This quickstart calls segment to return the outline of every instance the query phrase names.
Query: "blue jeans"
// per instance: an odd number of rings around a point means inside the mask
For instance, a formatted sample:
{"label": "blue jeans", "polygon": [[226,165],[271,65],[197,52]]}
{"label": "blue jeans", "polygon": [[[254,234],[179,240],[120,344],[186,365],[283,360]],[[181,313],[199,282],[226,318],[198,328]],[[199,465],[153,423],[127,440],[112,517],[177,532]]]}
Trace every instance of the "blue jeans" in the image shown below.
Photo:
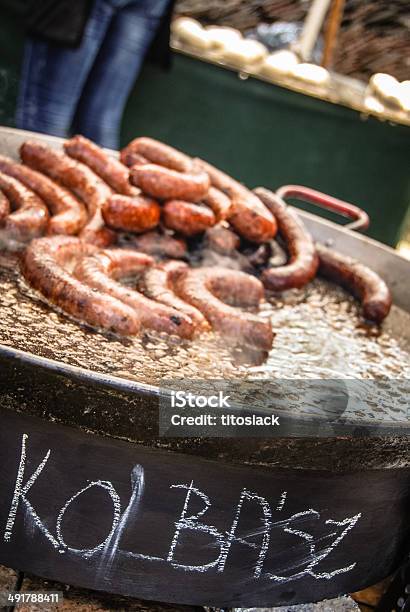
{"label": "blue jeans", "polygon": [[44,41],[30,39],[26,42],[15,124],[20,128],[65,137],[72,128],[103,146],[115,149],[119,148],[119,138],[122,115],[131,89],[138,75],[147,50],[156,32],[169,0],[95,0],[91,14],[86,26],[81,45],[77,48],[68,48]]}

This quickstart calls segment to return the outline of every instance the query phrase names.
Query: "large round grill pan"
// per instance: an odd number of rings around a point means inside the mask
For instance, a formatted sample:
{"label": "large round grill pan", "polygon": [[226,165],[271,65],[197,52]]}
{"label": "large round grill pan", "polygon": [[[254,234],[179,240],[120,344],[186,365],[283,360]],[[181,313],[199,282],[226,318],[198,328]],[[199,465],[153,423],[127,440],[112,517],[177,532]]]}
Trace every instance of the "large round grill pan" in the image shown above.
{"label": "large round grill pan", "polygon": [[[381,423],[376,435],[355,435],[350,429],[319,437],[317,424],[290,414],[294,428],[292,437],[231,439],[221,438],[159,438],[157,426],[160,386],[144,381],[143,370],[136,381],[60,362],[22,350],[15,345],[0,346],[0,564],[77,585],[156,600],[205,605],[285,605],[318,600],[364,588],[392,572],[404,557],[409,535],[408,525],[410,464],[407,416],[398,423]],[[317,241],[330,241],[339,250],[353,255],[383,275],[391,286],[396,307],[388,323],[389,333],[405,348],[410,345],[410,311],[409,263],[389,248],[313,215],[300,213]],[[0,152],[15,156],[20,143],[30,135],[14,130],[1,130]],[[34,135],[58,147],[59,139]]]}

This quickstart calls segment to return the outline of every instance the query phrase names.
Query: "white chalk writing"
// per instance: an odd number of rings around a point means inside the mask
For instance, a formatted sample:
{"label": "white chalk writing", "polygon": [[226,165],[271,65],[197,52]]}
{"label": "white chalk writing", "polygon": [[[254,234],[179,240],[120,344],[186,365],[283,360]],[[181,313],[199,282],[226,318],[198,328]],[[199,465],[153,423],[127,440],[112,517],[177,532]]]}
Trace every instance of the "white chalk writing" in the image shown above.
{"label": "white chalk writing", "polygon": [[[330,580],[353,569],[357,563],[351,560],[340,567],[332,567],[331,555],[342,543],[361,518],[361,512],[342,519],[325,518],[323,510],[312,508],[303,509],[286,517],[291,495],[288,491],[276,492],[272,507],[268,498],[243,487],[230,514],[229,507],[221,514],[219,504],[214,505],[209,495],[193,481],[170,484],[165,514],[154,507],[150,518],[160,516],[162,521],[170,519],[169,530],[170,539],[165,544],[164,557],[122,549],[121,544],[125,533],[141,528],[141,509],[145,495],[146,479],[144,467],[137,463],[131,470],[131,489],[126,495],[128,501],[122,514],[120,496],[112,482],[104,479],[102,474],[94,480],[86,480],[80,489],[71,493],[56,515],[55,533],[50,532],[49,517],[46,526],[28,498],[40,499],[33,494],[33,488],[40,476],[44,480],[51,454],[50,448],[24,485],[29,435],[23,434],[13,493],[2,539],[7,545],[12,543],[21,505],[24,515],[24,537],[32,536],[36,528],[59,553],[97,561],[96,573],[103,580],[125,559],[144,562],[166,564],[178,570],[203,574],[209,572],[223,573],[230,562],[233,547],[247,547],[249,556],[254,558],[249,569],[251,579],[258,580],[263,579],[282,584],[308,577],[315,580]],[[91,548],[70,545],[70,531],[64,519],[80,497],[88,492],[93,496],[99,488],[106,494],[110,509],[104,504],[99,506],[101,519],[109,517],[108,536]],[[281,520],[275,520],[274,512],[281,512]],[[190,561],[184,562],[188,545]],[[161,499],[163,492],[157,490],[156,499]],[[77,529],[76,537],[81,536],[81,529]],[[326,571],[320,564],[326,560]],[[81,507],[76,509],[81,518]],[[178,491],[185,494],[182,500]],[[90,521],[85,517],[84,524]]]}

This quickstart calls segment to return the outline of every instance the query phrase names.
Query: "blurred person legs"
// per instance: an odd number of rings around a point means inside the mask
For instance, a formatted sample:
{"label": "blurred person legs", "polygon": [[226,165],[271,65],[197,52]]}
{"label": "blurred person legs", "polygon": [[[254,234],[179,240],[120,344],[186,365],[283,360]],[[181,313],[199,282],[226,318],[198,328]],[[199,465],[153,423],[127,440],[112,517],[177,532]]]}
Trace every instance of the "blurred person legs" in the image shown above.
{"label": "blurred person legs", "polygon": [[58,136],[66,136],[69,131],[81,93],[91,68],[101,46],[115,10],[109,1],[96,0],[86,26],[80,46],[73,48],[64,46],[37,38],[30,38],[26,41],[16,116],[16,124],[18,128],[47,133]]}
{"label": "blurred person legs", "polygon": [[126,101],[140,69],[147,50],[154,36],[170,0],[95,0],[80,46],[71,48],[31,37],[26,43],[16,117],[16,127],[63,137],[69,135],[73,122],[77,130],[104,146],[118,148],[121,119]]}
{"label": "blurred person legs", "polygon": [[169,0],[137,0],[126,4],[114,17],[92,69],[83,92],[78,108],[75,121],[75,129],[101,145],[115,149],[119,148],[119,138],[122,115],[130,92],[139,73],[147,51],[156,33]]}

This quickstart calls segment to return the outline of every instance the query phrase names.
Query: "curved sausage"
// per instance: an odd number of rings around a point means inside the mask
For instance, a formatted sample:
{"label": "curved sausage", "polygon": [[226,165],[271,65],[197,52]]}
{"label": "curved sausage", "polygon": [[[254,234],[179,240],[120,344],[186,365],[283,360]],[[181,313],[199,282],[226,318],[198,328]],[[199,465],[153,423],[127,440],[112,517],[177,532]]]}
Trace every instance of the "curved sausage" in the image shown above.
{"label": "curved sausage", "polygon": [[144,293],[150,298],[158,302],[162,303],[179,311],[191,318],[199,330],[209,330],[210,326],[206,319],[198,309],[179,298],[176,294],[174,288],[175,283],[178,278],[187,268],[187,264],[177,261],[169,261],[148,269],[144,275],[143,280]]}
{"label": "curved sausage", "polygon": [[215,225],[216,221],[215,216],[210,208],[186,201],[174,199],[166,202],[163,207],[162,214],[163,223],[167,228],[172,229],[187,236],[192,236],[202,232]]}
{"label": "curved sausage", "polygon": [[135,165],[141,165],[148,164],[150,161],[137,153],[134,153],[125,149],[120,152],[120,159],[121,163],[130,168]]}
{"label": "curved sausage", "polygon": [[276,218],[279,231],[286,244],[290,258],[288,264],[278,267],[271,267],[263,271],[261,278],[264,286],[273,291],[283,291],[289,289],[302,287],[315,277],[319,263],[313,239],[305,228],[295,212],[290,208],[275,194],[265,188],[257,188],[255,192]]}
{"label": "curved sausage", "polygon": [[127,235],[119,238],[119,243],[120,245],[122,240],[125,245],[132,246],[137,250],[148,254],[162,258],[181,259],[185,258],[187,255],[187,243],[181,238],[177,238],[166,233],[161,234],[157,231],[152,231],[136,236],[131,236]]}
{"label": "curved sausage", "polygon": [[198,202],[206,195],[210,186],[209,176],[203,171],[184,173],[154,164],[134,165],[130,171],[130,178],[131,182],[147,194],[153,197],[161,199],[180,199],[193,202]]}
{"label": "curved sausage", "polygon": [[76,135],[64,143],[64,151],[71,157],[83,163],[89,167],[115,191],[123,195],[131,196],[138,195],[139,190],[132,186],[129,181],[129,171],[127,167],[92,141],[80,135]]}
{"label": "curved sausage", "polygon": [[240,245],[240,240],[237,234],[222,225],[218,224],[206,231],[205,236],[205,242],[208,247],[222,254],[228,254],[232,253],[238,249]]}
{"label": "curved sausage", "polygon": [[97,251],[96,247],[77,238],[64,236],[56,236],[33,240],[23,254],[21,265],[22,272],[27,281],[50,302],[60,308],[68,314],[94,327],[101,328],[123,335],[133,335],[139,331],[139,320],[133,309],[120,301],[104,293],[97,292],[73,277],[71,273],[67,271],[66,266],[78,258],[91,255]]}
{"label": "curved sausage", "polygon": [[233,208],[233,204],[231,199],[220,190],[215,187],[211,186],[207,194],[202,198],[202,202],[211,208],[215,215],[217,222],[222,221],[228,218],[232,212]]}
{"label": "curved sausage", "polygon": [[111,228],[138,233],[152,229],[158,225],[160,218],[160,205],[154,200],[146,196],[140,195],[133,197],[115,194],[108,198],[102,207],[102,215],[106,224]]}
{"label": "curved sausage", "polygon": [[255,278],[242,272],[218,268],[199,268],[188,270],[177,279],[175,285],[177,293],[180,297],[200,310],[211,324],[214,330],[219,331],[232,342],[237,345],[246,344],[264,350],[270,350],[273,339],[273,333],[270,323],[250,313],[242,312],[223,302],[220,298],[228,299],[236,304],[255,305],[257,300],[263,295],[263,288],[261,283]]}
{"label": "curved sausage", "polygon": [[56,183],[46,176],[24,165],[4,156],[0,155],[0,171],[17,179],[41,198],[48,207],[53,215],[49,222],[48,232],[55,234],[73,235],[78,233],[86,223],[87,215],[84,205],[72,194],[67,190]]}
{"label": "curved sausage", "polygon": [[60,151],[55,150],[39,142],[33,141],[27,141],[20,147],[20,154],[24,163],[36,170],[40,171],[72,191],[84,202],[88,210],[88,220],[80,235],[85,240],[99,246],[105,246],[114,242],[117,237],[114,232],[105,227],[101,211],[104,202],[112,195],[112,191],[88,166],[72,159]]}
{"label": "curved sausage", "polygon": [[227,195],[228,195],[232,202],[232,208],[228,218],[229,222],[241,236],[253,242],[260,243],[266,242],[275,236],[277,229],[276,221],[274,217],[257,196],[233,178],[197,157],[194,161],[194,167],[200,167],[209,175],[212,185]]}
{"label": "curved sausage", "polygon": [[46,230],[49,218],[48,210],[44,203],[37,195],[16,179],[0,172],[0,189],[8,199],[14,212],[10,213],[5,220],[4,228],[7,236],[19,242],[25,242],[42,235]]}
{"label": "curved sausage", "polygon": [[190,172],[192,169],[192,158],[174,148],[159,141],[148,137],[138,137],[129,143],[121,152],[121,160],[131,161],[133,156],[137,156],[137,160],[141,157],[146,159],[150,162],[180,172]]}
{"label": "curved sausage", "polygon": [[114,279],[129,275],[132,271],[128,262],[134,261],[135,272],[141,271],[142,258],[152,260],[147,255],[124,249],[112,249],[103,251],[91,257],[81,260],[74,271],[75,276],[91,287],[111,295],[134,309],[140,321],[143,328],[180,336],[184,338],[191,338],[195,330],[195,326],[191,318],[175,309],[156,302],[146,297],[139,292],[121,284]]}
{"label": "curved sausage", "polygon": [[8,198],[4,195],[2,191],[0,191],[0,226],[2,226],[6,218],[10,213],[11,207],[10,209],[10,204]]}
{"label": "curved sausage", "polygon": [[255,277],[240,271],[216,267],[209,275],[209,286],[215,296],[227,304],[233,306],[253,308],[258,307],[265,295],[262,283]]}
{"label": "curved sausage", "polygon": [[345,288],[355,296],[361,300],[363,313],[365,318],[376,323],[380,324],[389,313],[392,303],[392,297],[389,288],[379,275],[364,265],[349,257],[328,248],[320,244],[316,244],[316,248],[320,259],[319,274]]}

